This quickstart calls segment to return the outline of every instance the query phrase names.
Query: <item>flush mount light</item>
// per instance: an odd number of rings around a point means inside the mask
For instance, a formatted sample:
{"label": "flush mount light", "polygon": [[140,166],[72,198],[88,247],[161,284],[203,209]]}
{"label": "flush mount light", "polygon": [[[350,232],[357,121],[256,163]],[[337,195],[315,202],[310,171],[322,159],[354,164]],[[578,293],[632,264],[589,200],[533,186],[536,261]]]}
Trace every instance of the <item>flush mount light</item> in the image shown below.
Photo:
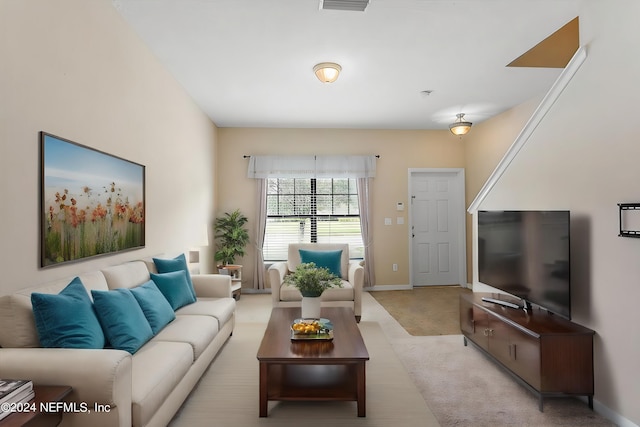
{"label": "flush mount light", "polygon": [[450,131],[455,135],[460,136],[464,135],[469,132],[469,131],[473,123],[464,120],[464,113],[460,113],[456,115],[457,118],[455,122],[449,125]]}
{"label": "flush mount light", "polygon": [[336,81],[342,68],[339,64],[328,62],[324,62],[316,65],[313,68],[315,74],[320,81],[324,83],[331,83]]}

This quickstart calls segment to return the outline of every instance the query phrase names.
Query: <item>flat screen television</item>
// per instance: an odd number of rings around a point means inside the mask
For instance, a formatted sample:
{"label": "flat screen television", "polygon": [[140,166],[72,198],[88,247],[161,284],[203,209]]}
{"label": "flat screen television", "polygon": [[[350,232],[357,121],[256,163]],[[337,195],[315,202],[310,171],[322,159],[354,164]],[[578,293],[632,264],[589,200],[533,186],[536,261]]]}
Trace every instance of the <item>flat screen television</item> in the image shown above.
{"label": "flat screen television", "polygon": [[478,259],[479,281],[521,299],[524,308],[529,308],[533,304],[566,318],[571,319],[570,231],[570,211],[478,211]]}

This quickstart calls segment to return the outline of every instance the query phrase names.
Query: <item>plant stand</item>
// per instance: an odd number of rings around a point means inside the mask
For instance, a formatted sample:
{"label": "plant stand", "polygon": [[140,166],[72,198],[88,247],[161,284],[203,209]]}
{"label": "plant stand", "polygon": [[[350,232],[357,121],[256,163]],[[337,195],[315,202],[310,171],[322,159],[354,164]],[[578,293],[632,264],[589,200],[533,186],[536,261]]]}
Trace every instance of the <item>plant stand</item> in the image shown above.
{"label": "plant stand", "polygon": [[232,294],[234,299],[239,300],[241,296],[242,286],[242,265],[226,265],[218,268],[219,274],[231,275],[232,287]]}

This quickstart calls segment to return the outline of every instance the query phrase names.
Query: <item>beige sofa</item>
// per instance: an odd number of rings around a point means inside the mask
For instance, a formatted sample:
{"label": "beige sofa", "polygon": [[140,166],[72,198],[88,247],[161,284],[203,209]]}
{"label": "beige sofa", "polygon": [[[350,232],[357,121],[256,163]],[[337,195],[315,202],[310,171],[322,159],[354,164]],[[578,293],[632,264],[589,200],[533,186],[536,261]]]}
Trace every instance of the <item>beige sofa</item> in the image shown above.
{"label": "beige sofa", "polygon": [[302,296],[299,290],[292,286],[283,283],[285,276],[296,269],[301,262],[300,249],[315,251],[327,251],[342,250],[341,258],[342,288],[332,288],[324,291],[322,295],[322,306],[333,307],[343,306],[352,308],[357,321],[360,322],[362,311],[362,292],[364,277],[364,270],[360,263],[349,259],[349,249],[348,244],[310,243],[302,243],[298,244],[289,244],[287,261],[273,263],[268,270],[272,296],[272,303],[274,307],[288,307],[301,305]]}
{"label": "beige sofa", "polygon": [[[64,412],[62,426],[118,427],[139,426],[166,426],[178,410],[195,385],[233,331],[235,320],[235,301],[232,297],[230,276],[212,275],[191,275],[197,298],[196,302],[182,307],[175,312],[176,318],[132,355],[128,351],[109,349],[40,348],[30,298],[32,292],[55,294],[65,288],[71,279],[60,280],[0,297],[0,378],[31,378],[35,384],[50,385],[69,385],[74,388],[67,401],[87,404],[90,410],[97,404],[109,408],[109,412]],[[157,273],[152,259],[129,262],[78,276],[88,291],[136,287],[150,280],[150,273]]]}

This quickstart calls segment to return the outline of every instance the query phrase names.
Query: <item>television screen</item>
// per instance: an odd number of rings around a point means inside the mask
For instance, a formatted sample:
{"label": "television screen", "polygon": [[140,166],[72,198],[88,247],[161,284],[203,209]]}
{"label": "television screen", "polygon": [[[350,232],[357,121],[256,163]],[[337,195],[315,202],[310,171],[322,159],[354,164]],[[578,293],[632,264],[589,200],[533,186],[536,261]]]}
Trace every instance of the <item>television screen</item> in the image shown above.
{"label": "television screen", "polygon": [[569,211],[478,211],[478,266],[480,282],[503,291],[569,319],[571,315],[570,292],[570,218]]}

